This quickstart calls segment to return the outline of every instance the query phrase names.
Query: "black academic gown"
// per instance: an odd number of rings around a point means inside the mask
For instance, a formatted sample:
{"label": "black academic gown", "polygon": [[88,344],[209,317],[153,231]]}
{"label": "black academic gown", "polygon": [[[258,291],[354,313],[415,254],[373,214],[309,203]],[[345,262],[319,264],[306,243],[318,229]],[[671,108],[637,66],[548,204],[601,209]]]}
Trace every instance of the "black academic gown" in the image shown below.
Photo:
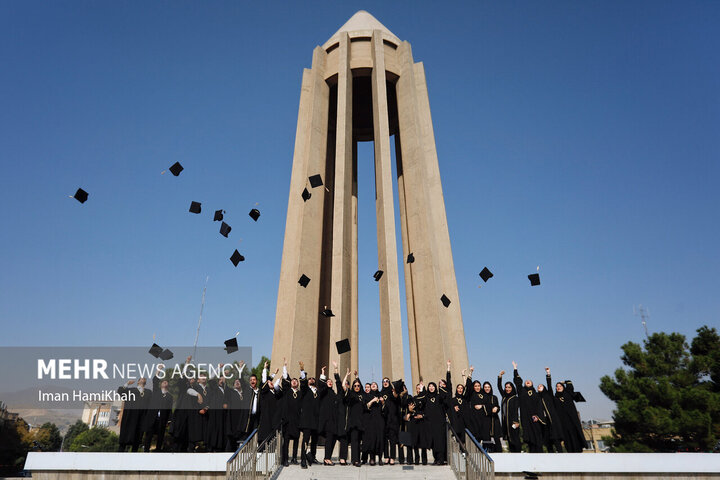
{"label": "black academic gown", "polygon": [[176,447],[184,451],[189,439],[189,428],[188,421],[191,411],[195,409],[197,405],[197,401],[196,397],[190,396],[187,392],[191,387],[189,380],[182,377],[179,381],[179,393],[171,421],[170,432],[175,441]]}
{"label": "black academic gown", "polygon": [[[516,370],[514,370],[514,382],[518,392],[520,411],[520,417],[523,434],[523,439],[528,445],[531,453],[542,453],[543,440],[542,429],[546,423],[546,419],[540,398],[534,387],[529,388],[524,386],[523,381]],[[533,421],[533,417],[537,417],[537,421]]]}
{"label": "black academic gown", "polygon": [[439,458],[445,450],[446,439],[445,426],[445,412],[442,397],[437,390],[433,392],[426,391],[425,398],[425,406],[424,411],[427,422],[429,445],[432,449],[436,460],[442,460]]}
{"label": "black academic gown", "polygon": [[[519,410],[519,399],[517,395],[517,391],[515,386],[511,381],[512,390],[509,394],[505,392],[504,386],[502,381],[502,377],[499,376],[497,382],[498,389],[502,398],[501,403],[502,425],[503,438],[507,439],[510,452],[521,452],[520,429],[519,424],[520,422],[518,408]],[[514,423],[518,426],[513,428]]]}
{"label": "black academic gown", "polygon": [[158,436],[157,450],[161,450],[164,437],[165,429],[169,420],[173,405],[174,400],[172,395],[168,392],[163,393],[160,387],[161,382],[158,377],[153,377],[153,392],[147,410],[143,419],[142,428],[143,432],[150,435],[157,434]]}
{"label": "black academic gown", "polygon": [[249,411],[249,396],[244,388],[240,387],[239,389],[226,389],[226,402],[228,406],[226,418],[226,435],[231,438],[237,440],[241,439],[246,433],[245,428],[247,424]]}
{"label": "black academic gown", "polygon": [[317,388],[314,389],[308,385],[308,380],[306,378],[300,380],[300,388],[302,395],[300,414],[299,425],[300,430],[304,430],[317,431],[319,423],[319,414],[320,400],[319,393]]}
{"label": "black academic gown", "polygon": [[[565,443],[565,447],[568,452],[581,453],[587,445],[582,429],[582,427],[575,403],[573,399],[574,395],[574,385],[570,382],[565,382],[565,387],[564,392],[555,392],[555,405],[562,424],[563,434],[563,439]],[[552,383],[549,375],[547,382]]]}
{"label": "black academic gown", "polygon": [[216,381],[212,381],[208,386],[209,396],[208,403],[209,405],[206,448],[213,451],[224,451],[226,444],[226,436],[225,429],[227,404],[225,398],[226,387],[221,387]]}
{"label": "black academic gown", "polygon": [[408,400],[408,402],[413,401],[415,404],[415,410],[411,413],[408,407],[408,430],[410,433],[412,447],[415,449],[426,449],[431,447],[428,422],[425,416],[425,400],[426,392],[423,392]]}
{"label": "black academic gown", "polygon": [[475,392],[474,387],[474,383],[470,377],[466,382],[466,390],[470,405],[470,421],[469,430],[478,442],[487,442],[490,438],[490,425],[489,418],[487,414],[485,393],[481,388],[480,392]]}
{"label": "black academic gown", "polygon": [[277,390],[266,381],[259,390],[259,399],[258,406],[259,412],[258,435],[258,445],[272,434],[272,433],[280,428],[283,422],[284,408],[284,397],[286,393],[282,388]]}
{"label": "black academic gown", "polygon": [[138,446],[143,430],[143,421],[152,396],[152,391],[146,388],[142,390],[135,387],[128,387],[122,386],[118,388],[118,393],[127,395],[128,400],[124,402],[120,427],[119,442],[120,446],[129,445]]}
{"label": "black academic gown", "polygon": [[557,412],[555,404],[555,399],[552,392],[551,386],[551,377],[546,375],[547,385],[543,392],[538,392],[547,421],[543,430],[544,442],[550,453],[555,447],[562,453],[562,448],[560,443],[563,439],[563,432],[562,423]]}
{"label": "black academic gown", "polygon": [[[190,387],[198,393],[200,397],[193,397],[194,402],[188,413],[188,441],[192,443],[205,442],[206,446],[209,439],[208,432],[209,414],[208,416],[209,406],[209,399],[210,387],[206,384],[203,386],[196,382]],[[198,402],[201,396],[201,403]]]}
{"label": "black academic gown", "polygon": [[337,422],[338,412],[337,408],[338,398],[334,390],[327,387],[326,381],[321,380],[318,385],[319,403],[319,413],[318,432],[324,436],[328,436],[328,434],[336,435],[338,427]]}
{"label": "black academic gown", "polygon": [[365,406],[365,428],[362,441],[362,450],[372,455],[381,455],[383,450],[383,443],[385,426],[385,422],[383,417],[384,407],[382,401],[377,401],[368,407],[368,403],[374,398],[382,398],[380,391],[372,391],[363,395],[363,402]]}
{"label": "black academic gown", "polygon": [[447,414],[451,425],[459,440],[464,443],[465,441],[465,430],[468,426],[470,422],[470,417],[471,413],[469,408],[469,404],[463,392],[463,395],[456,395],[453,397],[446,399]]}
{"label": "black academic gown", "polygon": [[343,387],[342,381],[337,373],[334,375],[335,379],[336,399],[335,420],[336,426],[335,435],[339,437],[347,436],[348,430],[349,418],[348,411],[348,406],[345,401],[345,397],[350,390],[346,392]]}
{"label": "black academic gown", "polygon": [[398,438],[400,423],[399,414],[399,397],[397,397],[393,394],[394,390],[391,386],[382,389],[380,393],[384,401],[384,408],[383,410],[385,423],[384,426],[384,441],[388,441],[392,444],[396,444],[398,442]]}
{"label": "black academic gown", "polygon": [[487,434],[493,443],[493,451],[498,452],[502,452],[502,446],[500,442],[502,431],[500,419],[500,405],[497,398],[493,393],[491,385],[490,393],[484,393],[484,398],[485,414],[487,417],[485,421],[486,428],[488,428]]}
{"label": "black academic gown", "polygon": [[291,384],[289,380],[283,378],[282,382],[284,391],[283,402],[283,426],[285,434],[290,438],[294,439],[299,438],[303,393],[301,387],[294,391],[291,387]]}

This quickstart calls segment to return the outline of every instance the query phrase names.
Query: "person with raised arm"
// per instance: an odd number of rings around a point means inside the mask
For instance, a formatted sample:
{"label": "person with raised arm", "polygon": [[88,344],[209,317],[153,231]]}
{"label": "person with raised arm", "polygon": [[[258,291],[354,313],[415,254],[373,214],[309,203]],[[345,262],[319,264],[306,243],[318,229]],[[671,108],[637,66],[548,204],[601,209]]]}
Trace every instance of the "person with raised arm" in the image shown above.
{"label": "person with raised arm", "polygon": [[[257,430],[258,428],[258,445],[262,444],[268,437],[281,428],[283,417],[283,403],[284,391],[281,386],[282,378],[279,374],[279,368],[268,377],[268,370],[269,362],[266,361],[261,375],[262,381],[262,385],[259,389],[258,395],[253,396],[251,400],[249,412],[251,417],[253,414],[253,405],[256,405],[254,414],[259,415]],[[253,380],[254,376],[250,376],[250,385],[253,385]],[[249,435],[252,431],[252,429],[246,433]],[[255,387],[251,390],[254,394]]]}
{"label": "person with raised arm", "polygon": [[514,383],[518,392],[521,424],[523,432],[523,439],[528,445],[530,453],[543,453],[543,443],[542,426],[546,424],[546,419],[545,414],[542,408],[542,404],[531,380],[527,379],[523,382],[522,378],[519,375],[516,362],[513,361],[514,375]]}
{"label": "person with raised arm", "polygon": [[489,433],[490,431],[488,417],[486,409],[485,394],[481,382],[477,380],[473,381],[472,376],[474,371],[474,367],[470,366],[469,374],[466,380],[466,392],[470,406],[470,416],[469,429],[474,438],[480,443],[487,443],[490,439]]}
{"label": "person with raised arm", "polygon": [[153,392],[142,424],[144,436],[143,448],[144,452],[149,452],[153,436],[157,436],[155,451],[160,453],[163,449],[166,428],[171,414],[174,400],[168,389],[169,384],[167,380],[160,380],[159,376],[165,367],[163,364],[158,364],[156,373],[153,378]]}
{"label": "person with raised arm", "polygon": [[380,393],[384,402],[384,412],[385,420],[383,438],[383,453],[385,464],[394,465],[395,463],[400,423],[399,417],[400,413],[399,402],[399,396],[388,377],[384,377],[382,381],[382,386]]}
{"label": "person with raised arm", "polygon": [[509,381],[503,385],[502,378],[505,372],[504,370],[499,373],[497,381],[497,385],[502,398],[501,402],[502,426],[503,437],[508,443],[508,450],[513,453],[521,452],[520,427],[520,423],[518,410],[519,406],[519,401],[514,383]]}
{"label": "person with raised arm", "polygon": [[[571,381],[567,380],[566,382],[557,382],[555,394],[555,405],[562,425],[563,433],[563,438],[567,452],[572,453],[581,453],[587,444],[584,436],[580,419],[574,400],[574,387]],[[549,390],[552,384],[550,369],[546,367],[546,378]]]}
{"label": "person with raised arm", "polygon": [[119,445],[118,452],[124,452],[129,446],[132,452],[137,452],[142,438],[143,428],[143,421],[152,396],[152,391],[145,388],[146,382],[146,378],[140,378],[137,382],[137,387],[133,387],[135,380],[129,380],[117,390],[119,394],[123,395],[127,398],[124,402],[120,424]]}
{"label": "person with raised arm", "polygon": [[[282,458],[283,462],[287,467],[288,461],[288,450],[290,441],[293,441],[292,459],[290,463],[297,464],[297,453],[299,445],[300,429],[300,421],[303,391],[297,378],[290,379],[287,369],[287,364],[285,359],[283,367],[283,371],[282,388],[284,392],[283,399],[283,453]],[[303,369],[301,362],[301,372]]]}
{"label": "person with raised arm", "polygon": [[[469,417],[471,413],[469,409],[469,404],[466,397],[465,384],[466,369],[462,369],[463,380],[455,386],[455,395],[446,399],[445,403],[450,424],[458,439],[461,443],[465,444],[465,430],[468,426],[470,421]],[[448,380],[448,385],[452,384]]]}
{"label": "person with raised arm", "polygon": [[561,453],[563,452],[562,444],[563,434],[562,424],[557,412],[550,381],[549,380],[549,368],[546,366],[546,373],[547,387],[540,382],[537,386],[537,391],[540,397],[543,410],[547,419],[546,423],[543,427],[543,443],[549,454],[554,452]]}
{"label": "person with raised arm", "polygon": [[344,401],[348,408],[347,416],[348,420],[347,426],[351,449],[351,459],[353,466],[360,467],[361,463],[360,459],[361,455],[361,438],[364,430],[363,417],[365,408],[364,395],[361,382],[357,375],[357,369],[355,372],[355,378],[352,383],[350,391],[345,394]]}
{"label": "person with raised arm", "polygon": [[[337,398],[335,414],[336,429],[333,441],[330,450],[331,455],[335,441],[339,442],[339,449],[338,456],[340,465],[347,465],[348,455],[348,407],[345,401],[345,397],[348,393],[350,389],[348,378],[351,370],[347,369],[344,379],[340,379],[337,362],[333,361],[335,385]],[[328,448],[327,439],[326,441],[326,451]]]}
{"label": "person with raised arm", "polygon": [[317,442],[318,436],[319,410],[320,400],[316,383],[316,379],[313,377],[308,378],[306,371],[304,369],[304,363],[299,361],[300,369],[300,387],[302,394],[299,425],[302,436],[301,467],[306,468],[314,463],[319,463],[316,458]]}
{"label": "person with raised arm", "polygon": [[486,417],[485,422],[485,426],[488,430],[486,434],[488,441],[488,450],[492,452],[502,453],[501,437],[502,431],[499,415],[500,411],[500,405],[497,398],[493,392],[492,385],[486,381],[482,386],[484,394],[483,399]]}

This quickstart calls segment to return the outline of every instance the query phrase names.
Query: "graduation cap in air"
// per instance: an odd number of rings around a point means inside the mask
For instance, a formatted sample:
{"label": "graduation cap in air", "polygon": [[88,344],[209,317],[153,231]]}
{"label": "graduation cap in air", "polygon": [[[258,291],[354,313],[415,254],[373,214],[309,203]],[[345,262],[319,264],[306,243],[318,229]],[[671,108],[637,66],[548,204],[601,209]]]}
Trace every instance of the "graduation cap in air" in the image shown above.
{"label": "graduation cap in air", "polygon": [[298,281],[298,283],[304,288],[306,288],[309,283],[311,279],[304,274],[303,273]]}
{"label": "graduation cap in air", "polygon": [[576,402],[586,402],[586,400],[583,395],[579,392],[574,392],[573,396],[573,400]]}
{"label": "graduation cap in air", "polygon": [[484,267],[480,274],[479,274],[483,281],[486,282],[495,275],[486,267]]}
{"label": "graduation cap in air", "polygon": [[305,202],[311,198],[311,193],[305,188],[302,193],[302,197],[304,201]]}
{"label": "graduation cap in air", "polygon": [[229,339],[224,342],[225,346],[224,350],[226,350],[228,354],[230,354],[239,350],[238,345],[237,339],[238,338],[234,337],[230,339]]}
{"label": "graduation cap in air", "polygon": [[260,216],[260,211],[257,209],[252,209],[249,213],[249,215],[253,220],[257,222],[257,221]]}
{"label": "graduation cap in air", "polygon": [[414,263],[415,259],[413,253],[409,253],[407,257],[407,263],[410,264]]}
{"label": "graduation cap in air", "polygon": [[230,261],[235,265],[233,266],[237,267],[238,263],[244,261],[245,257],[239,253],[240,252],[236,249],[230,258]]}
{"label": "graduation cap in air", "polygon": [[153,357],[158,358],[159,358],[161,353],[163,352],[163,348],[158,345],[154,343],[153,344],[149,350],[149,352]]}
{"label": "graduation cap in air", "polygon": [[215,210],[213,221],[222,221],[224,217],[223,216],[223,210],[217,210],[216,212]]}
{"label": "graduation cap in air", "polygon": [[223,221],[221,225],[220,232],[220,234],[227,238],[232,228],[233,227],[231,227]]}
{"label": "graduation cap in air", "polygon": [[177,177],[184,169],[180,163],[176,161],[169,169],[172,174]]}
{"label": "graduation cap in air", "polygon": [[402,379],[398,380],[397,380],[391,383],[394,389],[397,393],[400,393],[403,389],[404,383]]}
{"label": "graduation cap in air", "polygon": [[331,309],[326,308],[326,309],[321,312],[321,314],[325,317],[333,317],[335,316]]}
{"label": "graduation cap in air", "polygon": [[540,278],[538,273],[536,273],[528,275],[528,278],[530,281],[531,286],[535,286],[540,285]]}
{"label": "graduation cap in air", "polygon": [[201,203],[199,202],[192,201],[189,210],[189,212],[196,214],[202,213],[201,212]]}
{"label": "graduation cap in air", "polygon": [[171,360],[174,356],[174,355],[172,351],[168,349],[164,349],[159,355],[159,358],[164,361]]}
{"label": "graduation cap in air", "polygon": [[441,298],[441,301],[444,306],[444,307],[448,308],[451,302],[451,301],[444,293]]}
{"label": "graduation cap in air", "polygon": [[317,174],[309,177],[309,181],[312,188],[315,188],[323,185],[323,181],[322,180],[321,175]]}
{"label": "graduation cap in air", "polygon": [[373,276],[376,282],[380,280],[380,279],[383,275],[384,272],[381,270],[377,270],[374,274]]}
{"label": "graduation cap in air", "polygon": [[350,351],[351,349],[349,339],[344,339],[336,342],[336,346],[338,354],[342,354]]}
{"label": "graduation cap in air", "polygon": [[78,188],[76,192],[73,196],[73,198],[74,198],[81,203],[85,203],[85,201],[87,201],[89,194],[81,188]]}

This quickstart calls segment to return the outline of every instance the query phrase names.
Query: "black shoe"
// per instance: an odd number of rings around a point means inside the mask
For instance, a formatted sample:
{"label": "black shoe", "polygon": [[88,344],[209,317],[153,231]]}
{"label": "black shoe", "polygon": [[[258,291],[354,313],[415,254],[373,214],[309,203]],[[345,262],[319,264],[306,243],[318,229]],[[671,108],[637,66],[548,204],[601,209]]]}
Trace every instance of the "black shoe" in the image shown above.
{"label": "black shoe", "polygon": [[301,468],[303,469],[307,469],[308,467],[305,461],[304,460],[301,464]]}
{"label": "black shoe", "polygon": [[284,467],[289,467],[290,465],[291,464],[287,461],[286,460],[283,464]]}
{"label": "black shoe", "polygon": [[297,465],[298,463],[297,459],[295,458],[293,458],[290,463],[294,465]]}
{"label": "black shoe", "polygon": [[373,458],[371,461],[370,459],[369,465],[371,466],[375,466],[376,464],[375,460]]}
{"label": "black shoe", "polygon": [[361,467],[361,463],[359,462],[355,462],[354,461],[353,466],[357,467]]}

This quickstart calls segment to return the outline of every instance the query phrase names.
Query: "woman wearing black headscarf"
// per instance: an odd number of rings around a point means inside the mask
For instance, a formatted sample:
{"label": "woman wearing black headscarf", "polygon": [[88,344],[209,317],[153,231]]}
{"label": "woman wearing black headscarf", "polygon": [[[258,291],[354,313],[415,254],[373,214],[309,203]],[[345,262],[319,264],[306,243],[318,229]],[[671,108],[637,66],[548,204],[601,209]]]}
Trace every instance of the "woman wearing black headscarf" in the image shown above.
{"label": "woman wearing black headscarf", "polygon": [[508,443],[509,451],[514,453],[521,452],[520,427],[519,416],[518,412],[519,402],[515,386],[512,382],[505,382],[503,389],[502,377],[505,373],[504,369],[500,373],[497,380],[497,385],[502,397],[501,405],[503,438],[504,437]]}
{"label": "woman wearing black headscarf", "polygon": [[383,416],[384,400],[381,395],[376,382],[372,382],[370,386],[370,392],[364,394],[364,402],[367,410],[365,415],[366,423],[362,441],[363,449],[363,456],[369,456],[369,465],[373,466],[376,465],[376,456],[379,460],[382,455],[385,424]]}
{"label": "woman wearing black headscarf", "polygon": [[[465,387],[464,382],[458,384],[455,389],[455,396],[446,399],[446,406],[451,426],[457,436],[458,440],[464,444],[465,440],[465,429],[468,428],[470,415],[469,404],[465,395]],[[465,370],[463,370],[463,377],[465,374]]]}
{"label": "woman wearing black headscarf", "polygon": [[418,384],[416,388],[417,395],[408,401],[406,419],[411,437],[411,442],[413,450],[415,465],[419,465],[422,458],[422,465],[427,465],[427,449],[430,445],[428,434],[427,421],[424,413],[426,394],[423,384]]}
{"label": "woman wearing black headscarf", "polygon": [[[350,386],[347,380],[350,374],[349,368],[345,376],[341,381],[338,371],[337,362],[333,362],[334,368],[334,376],[337,399],[335,412],[336,424],[335,438],[339,443],[339,450],[338,455],[340,465],[346,465],[348,457],[348,407],[344,400],[350,390]],[[326,449],[328,448],[326,442]]]}
{"label": "woman wearing black headscarf", "polygon": [[[586,441],[584,437],[580,420],[574,401],[574,387],[570,381],[556,383],[555,404],[562,425],[563,435],[566,451],[573,453],[581,453],[586,445]],[[549,386],[551,384],[550,368],[546,368],[546,377]]]}
{"label": "woman wearing black headscarf", "polygon": [[348,420],[347,424],[349,437],[351,446],[351,454],[352,464],[357,467],[361,467],[360,456],[360,441],[364,429],[363,422],[363,416],[365,408],[364,394],[360,380],[356,377],[352,384],[350,392],[347,392],[344,398],[344,401],[348,409],[347,416]]}
{"label": "woman wearing black headscarf", "polygon": [[549,373],[549,368],[546,367],[546,373],[547,387],[540,383],[537,388],[547,420],[546,425],[543,426],[543,431],[544,445],[549,453],[563,453],[562,444],[563,434],[562,423],[556,410],[555,401],[553,395]]}
{"label": "woman wearing black headscarf", "polygon": [[479,442],[487,442],[490,438],[489,433],[490,429],[485,404],[485,394],[480,381],[472,381],[472,374],[474,370],[474,366],[470,366],[470,374],[466,381],[466,394],[468,398],[470,406],[470,418],[469,429],[475,439]]}
{"label": "woman wearing black headscarf", "polygon": [[382,382],[382,388],[380,393],[384,401],[384,412],[385,422],[383,440],[383,455],[385,458],[385,463],[391,465],[395,465],[396,451],[400,426],[399,419],[400,412],[399,405],[399,394],[392,385],[389,378],[385,377]]}
{"label": "woman wearing black headscarf", "polygon": [[543,441],[542,430],[542,426],[546,423],[546,419],[539,396],[536,391],[531,380],[522,380],[517,371],[517,364],[513,360],[514,374],[514,382],[518,392],[520,408],[520,415],[523,432],[523,439],[528,445],[530,453],[542,453]]}
{"label": "woman wearing black headscarf", "polygon": [[440,465],[445,462],[446,444],[445,421],[445,413],[442,399],[434,382],[429,382],[425,399],[425,408],[424,412],[426,416],[430,443],[432,449],[434,461],[433,465]]}
{"label": "woman wearing black headscarf", "polygon": [[485,424],[488,429],[487,435],[490,447],[489,448],[490,451],[501,453],[502,451],[501,436],[502,431],[499,417],[500,407],[497,397],[493,394],[492,385],[486,381],[483,385],[484,398],[483,399],[486,417]]}

